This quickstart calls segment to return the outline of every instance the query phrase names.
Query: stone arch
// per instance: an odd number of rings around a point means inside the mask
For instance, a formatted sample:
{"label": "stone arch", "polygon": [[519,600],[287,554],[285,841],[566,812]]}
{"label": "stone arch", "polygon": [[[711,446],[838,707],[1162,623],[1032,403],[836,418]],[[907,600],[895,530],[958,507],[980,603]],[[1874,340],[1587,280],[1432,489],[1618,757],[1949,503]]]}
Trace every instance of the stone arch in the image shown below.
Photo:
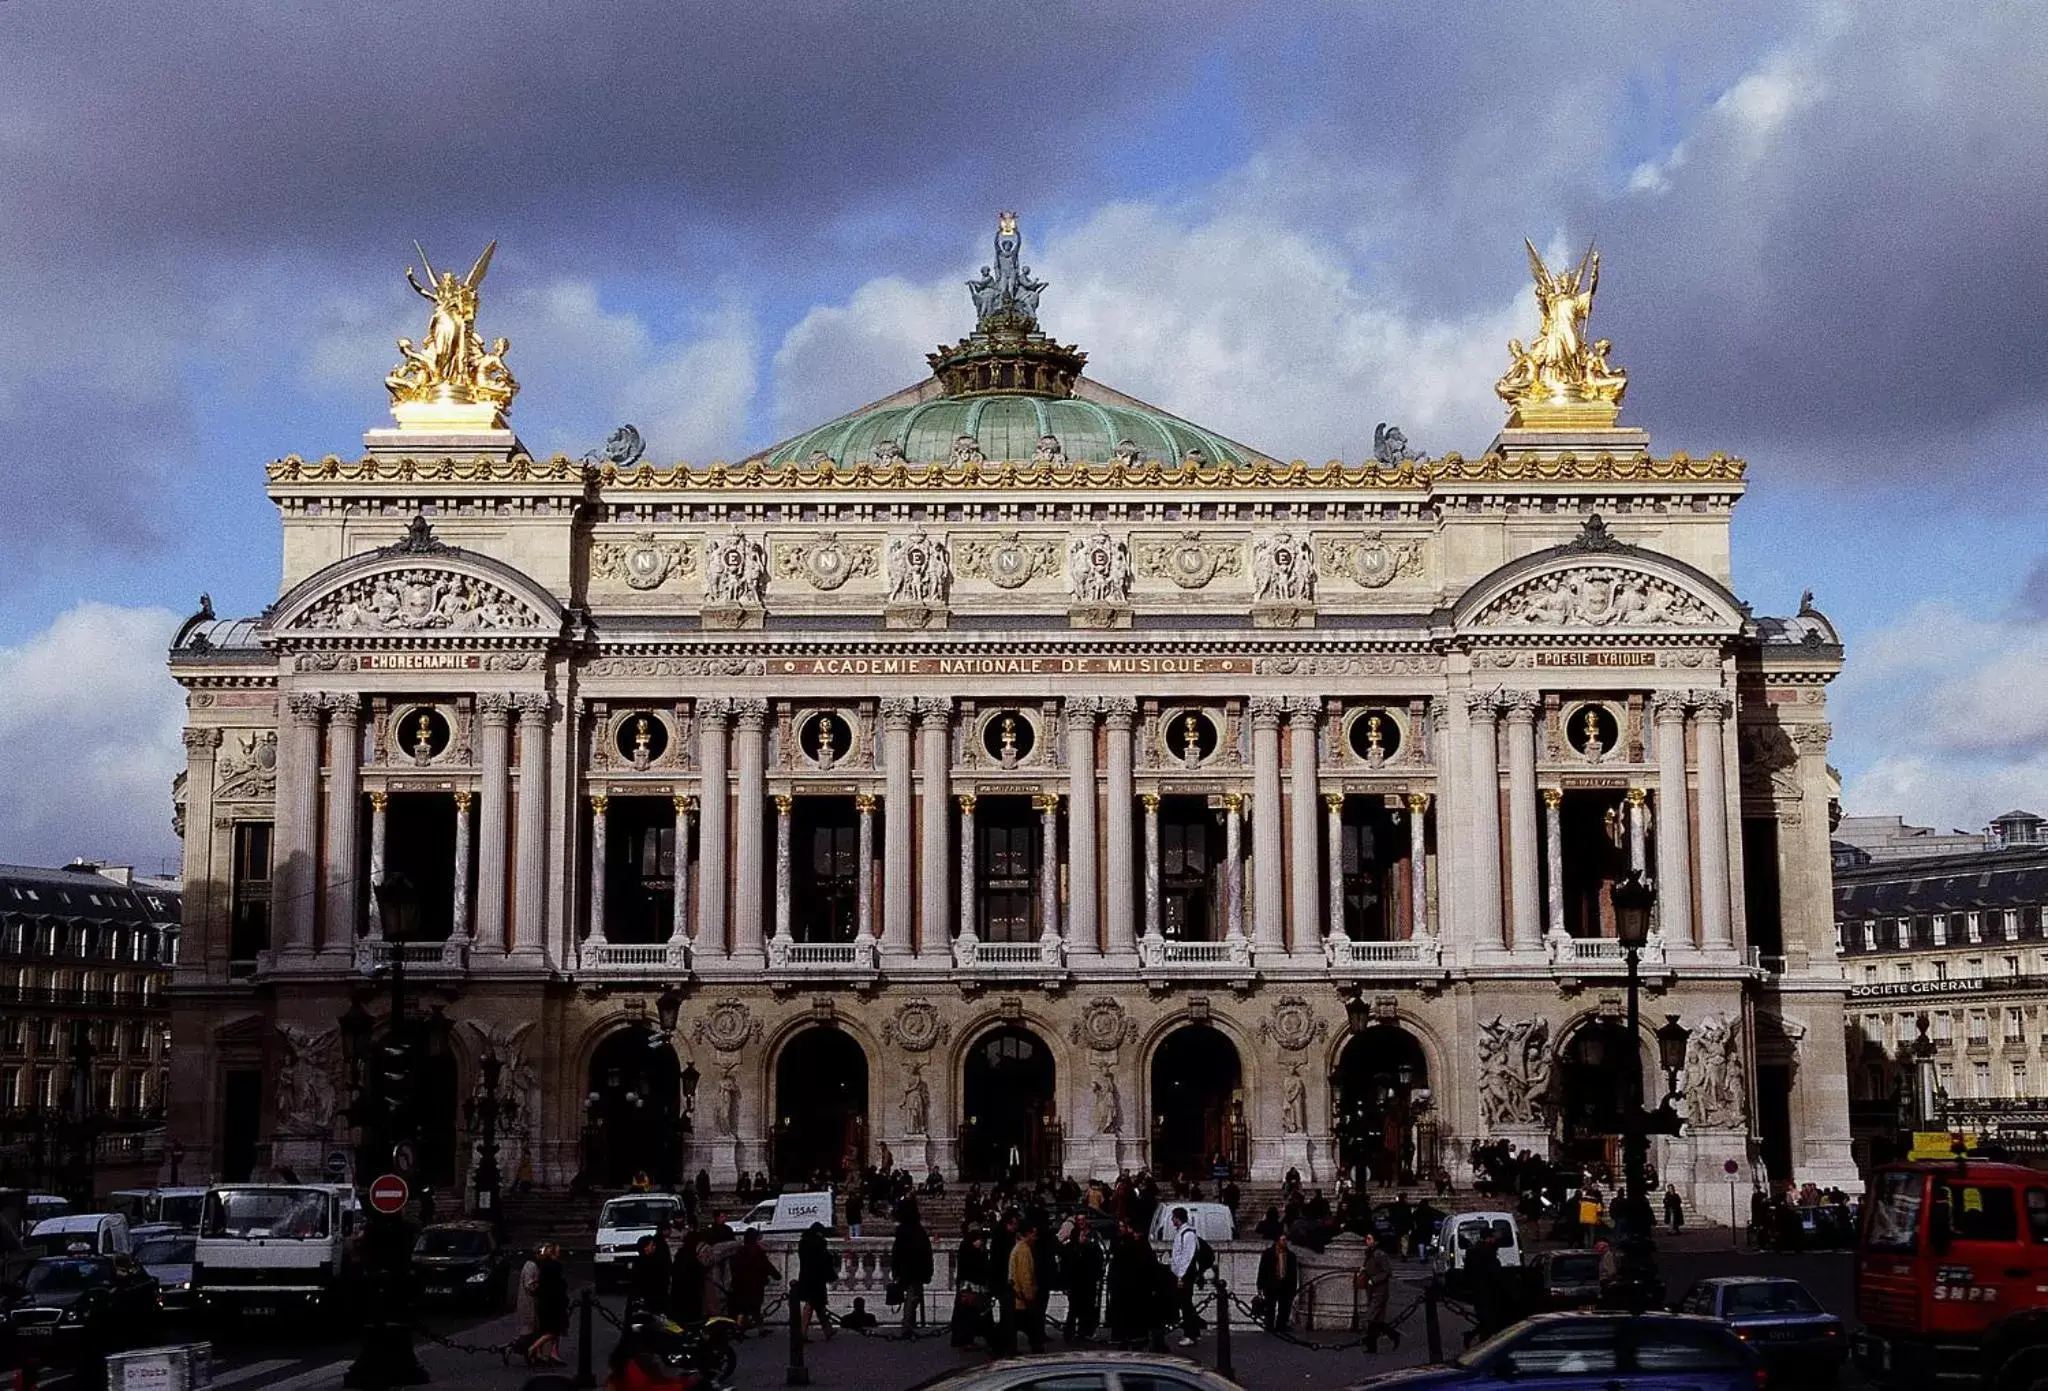
{"label": "stone arch", "polygon": [[[1057,1176],[1064,1168],[1065,1100],[1074,1085],[1055,1030],[1046,1022],[1022,1015],[985,1017],[963,1032],[948,1073],[954,1099],[949,1117],[958,1137],[958,1167],[963,1179]],[[981,1092],[992,1085],[1010,1106],[983,1107]],[[1001,1059],[989,1057],[986,1051],[1012,1041],[1023,1045],[1023,1051],[1012,1049]]]}
{"label": "stone arch", "polygon": [[[428,534],[423,545],[407,541],[340,560],[306,577],[279,598],[263,622],[264,633],[322,637],[457,636],[552,638],[561,633],[566,610],[548,589],[521,570],[491,556],[439,543]],[[407,610],[400,621],[384,621],[365,613],[343,614],[350,593],[364,582],[403,571],[446,577],[457,582],[456,598],[448,602],[445,592],[434,596],[448,607],[436,616]]]}
{"label": "stone arch", "polygon": [[1434,1104],[1434,1086],[1444,1074],[1432,1064],[1431,1048],[1408,1020],[1390,1018],[1374,1021],[1359,1030],[1345,1029],[1337,1043],[1328,1073],[1330,1079],[1331,1143],[1339,1170],[1352,1173],[1355,1181],[1415,1183],[1423,1181],[1440,1160],[1437,1143],[1442,1130]]}
{"label": "stone arch", "polygon": [[1740,603],[1721,581],[1674,556],[1617,541],[1594,518],[1576,540],[1510,561],[1470,584],[1452,606],[1453,625],[1460,632],[1537,635],[1566,632],[1581,638],[1619,631],[1728,638],[1740,633],[1745,620]]}
{"label": "stone arch", "polygon": [[[878,1135],[877,1100],[890,1081],[883,1055],[866,1029],[839,1015],[823,1018],[808,1014],[791,1017],[773,1030],[761,1058],[759,1094],[771,1173],[788,1180],[806,1176],[815,1167],[842,1173],[867,1163]],[[799,1068],[785,1075],[785,1065],[809,1049],[817,1051],[829,1070]],[[835,1079],[829,1071],[834,1053],[845,1070]],[[785,1083],[803,1095],[785,1095]]]}
{"label": "stone arch", "polygon": [[[1181,1011],[1155,1024],[1142,1040],[1139,1052],[1143,1126],[1152,1168],[1166,1174],[1180,1169],[1206,1180],[1209,1159],[1217,1152],[1245,1171],[1250,1159],[1250,1136],[1279,1129],[1276,1112],[1269,1123],[1257,1083],[1257,1048],[1233,1019],[1213,1014],[1199,1018],[1191,1011]],[[1213,1066],[1184,1074],[1186,1083],[1196,1088],[1170,1106],[1162,1103],[1162,1088],[1173,1090],[1184,1081],[1181,1068],[1200,1058],[1199,1050],[1212,1050],[1216,1065],[1223,1059],[1214,1049],[1217,1041],[1231,1049],[1236,1065],[1234,1084],[1227,1074],[1217,1075]],[[1194,1029],[1212,1037],[1198,1042]],[[1192,1058],[1173,1056],[1184,1051],[1194,1054]],[[1197,1086],[1197,1079],[1208,1081],[1208,1087]]]}
{"label": "stone arch", "polygon": [[[1632,1101],[1628,1076],[1608,1053],[1614,1045],[1628,1046],[1627,1016],[1589,1008],[1566,1018],[1553,1045],[1553,1067],[1549,1091],[1552,1139],[1566,1158],[1619,1160],[1619,1120],[1605,1112],[1655,1099],[1651,1090],[1657,1087],[1655,1040],[1647,1017],[1639,1020],[1633,1044],[1642,1069],[1644,1098]],[[1613,1130],[1594,1129],[1605,1121]]]}

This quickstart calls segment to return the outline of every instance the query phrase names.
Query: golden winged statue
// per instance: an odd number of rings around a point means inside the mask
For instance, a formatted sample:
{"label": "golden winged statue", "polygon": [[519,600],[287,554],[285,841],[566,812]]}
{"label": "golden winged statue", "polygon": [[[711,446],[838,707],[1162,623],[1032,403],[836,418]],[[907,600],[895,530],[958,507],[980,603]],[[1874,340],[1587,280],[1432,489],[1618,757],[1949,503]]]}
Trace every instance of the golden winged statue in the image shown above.
{"label": "golden winged statue", "polygon": [[492,428],[502,425],[505,412],[520,387],[504,363],[509,341],[501,336],[486,345],[475,329],[480,288],[498,243],[491,241],[465,276],[458,278],[452,270],[436,272],[420,246],[415,244],[427,280],[423,285],[409,265],[405,276],[415,292],[433,305],[427,332],[417,345],[409,337],[397,340],[403,359],[385,378],[400,426],[435,428]]}
{"label": "golden winged statue", "polygon": [[1591,246],[1576,266],[1552,271],[1530,241],[1525,241],[1541,318],[1538,335],[1525,347],[1520,340],[1509,340],[1510,369],[1496,384],[1497,393],[1511,406],[1509,428],[1602,428],[1612,426],[1627,386],[1625,371],[1609,367],[1605,357],[1611,346],[1606,339],[1587,341],[1586,330],[1599,275],[1599,253]]}

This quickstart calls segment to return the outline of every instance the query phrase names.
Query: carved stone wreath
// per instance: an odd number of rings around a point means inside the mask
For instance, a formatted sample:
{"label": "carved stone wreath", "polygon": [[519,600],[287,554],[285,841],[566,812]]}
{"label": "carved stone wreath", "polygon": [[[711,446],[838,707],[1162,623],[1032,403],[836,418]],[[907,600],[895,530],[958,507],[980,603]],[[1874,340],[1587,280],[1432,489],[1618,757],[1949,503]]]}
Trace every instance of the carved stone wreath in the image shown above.
{"label": "carved stone wreath", "polygon": [[1261,1039],[1269,1039],[1288,1051],[1299,1052],[1328,1035],[1328,1021],[1316,1017],[1308,1001],[1300,995],[1287,995],[1278,1000],[1272,1008],[1269,1018],[1260,1022],[1258,1032]]}
{"label": "carved stone wreath", "polygon": [[631,541],[599,543],[592,547],[590,566],[592,577],[602,579],[621,579],[632,589],[642,591],[656,589],[671,577],[684,578],[696,573],[696,549],[671,541],[661,541],[653,531],[635,534]]}
{"label": "carved stone wreath", "polygon": [[1219,575],[1235,576],[1242,572],[1242,550],[1236,543],[1205,540],[1199,531],[1186,531],[1175,540],[1142,542],[1137,548],[1139,572],[1147,577],[1168,579],[1182,589],[1200,589]]}
{"label": "carved stone wreath", "polygon": [[841,541],[834,532],[823,532],[813,541],[778,545],[775,554],[777,576],[788,578],[801,578],[820,591],[835,591],[850,579],[876,574],[878,562],[877,548],[871,543]]}
{"label": "carved stone wreath", "polygon": [[1072,1040],[1099,1052],[1110,1053],[1136,1037],[1138,1031],[1136,1022],[1130,1018],[1121,1002],[1112,998],[1098,998],[1088,1002],[1071,1028]]}
{"label": "carved stone wreath", "polygon": [[989,541],[974,539],[963,540],[956,545],[955,570],[960,577],[986,579],[1001,589],[1017,589],[1041,574],[1050,573],[1056,564],[1058,553],[1054,542],[1040,539],[1022,540],[1017,532],[1009,532]]}
{"label": "carved stone wreath", "polygon": [[735,998],[719,1000],[695,1025],[695,1038],[721,1052],[731,1053],[740,1051],[760,1036],[762,1029],[760,1021],[754,1018],[746,1004]]}
{"label": "carved stone wreath", "polygon": [[1375,531],[1358,538],[1325,539],[1319,547],[1319,557],[1325,570],[1346,576],[1365,588],[1374,589],[1384,587],[1400,576],[1420,574],[1424,542],[1416,538],[1396,538],[1390,542]]}
{"label": "carved stone wreath", "polygon": [[929,1000],[913,999],[901,1005],[894,1016],[883,1027],[884,1038],[911,1052],[925,1052],[944,1042],[950,1033],[950,1025],[940,1018],[936,1009]]}

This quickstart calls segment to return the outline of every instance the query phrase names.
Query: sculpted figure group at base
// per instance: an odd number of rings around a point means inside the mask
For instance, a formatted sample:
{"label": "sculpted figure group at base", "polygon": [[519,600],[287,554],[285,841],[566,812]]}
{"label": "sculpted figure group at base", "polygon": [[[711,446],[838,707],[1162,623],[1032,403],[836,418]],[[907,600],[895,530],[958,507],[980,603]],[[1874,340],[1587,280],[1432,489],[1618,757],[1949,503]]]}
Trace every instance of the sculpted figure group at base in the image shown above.
{"label": "sculpted figure group at base", "polygon": [[1547,1123],[1546,1108],[1553,1063],[1549,1046],[1549,1022],[1539,1019],[1508,1022],[1499,1016],[1481,1025],[1479,1038],[1480,1094],[1483,1121],[1489,1126],[1539,1126]]}

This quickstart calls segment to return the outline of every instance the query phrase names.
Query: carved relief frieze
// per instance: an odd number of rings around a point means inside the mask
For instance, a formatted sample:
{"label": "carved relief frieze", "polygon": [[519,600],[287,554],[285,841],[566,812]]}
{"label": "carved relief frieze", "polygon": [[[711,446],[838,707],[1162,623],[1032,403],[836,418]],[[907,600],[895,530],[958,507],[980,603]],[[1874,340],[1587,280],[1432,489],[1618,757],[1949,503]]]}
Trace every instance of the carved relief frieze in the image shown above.
{"label": "carved relief frieze", "polygon": [[456,572],[434,568],[414,568],[375,574],[352,582],[314,604],[300,620],[301,627],[350,631],[483,631],[530,630],[542,627],[542,615],[492,582]]}
{"label": "carved relief frieze", "polygon": [[228,749],[217,757],[214,796],[218,800],[274,797],[276,781],[277,737],[275,730],[239,730],[230,735]]}
{"label": "carved relief frieze", "polygon": [[991,540],[969,538],[960,540],[955,547],[954,563],[956,573],[962,578],[986,580],[1003,589],[1018,589],[1036,577],[1053,574],[1059,563],[1059,543],[1050,537],[1025,537],[1016,532],[1006,532]]}
{"label": "carved relief frieze", "polygon": [[1514,587],[1473,618],[1473,626],[1551,629],[1607,629],[1713,626],[1722,620],[1701,598],[1658,576],[1615,566],[1593,566],[1549,574]]}
{"label": "carved relief frieze", "polygon": [[1138,573],[1144,577],[1169,580],[1181,589],[1201,589],[1219,576],[1234,577],[1242,573],[1242,548],[1238,542],[1204,537],[1200,531],[1183,531],[1176,538],[1140,539],[1135,548]]}
{"label": "carved relief frieze", "polygon": [[872,541],[843,539],[834,532],[825,531],[810,539],[777,541],[774,548],[774,572],[778,578],[802,579],[815,589],[828,592],[836,590],[852,579],[870,577],[877,573],[879,559],[876,545]]}
{"label": "carved relief frieze", "polygon": [[686,579],[697,573],[698,559],[696,548],[674,540],[661,539],[655,532],[643,532],[624,542],[599,542],[593,545],[590,554],[590,573],[594,579],[623,581],[629,588],[641,591],[657,589],[671,578]]}
{"label": "carved relief frieze", "polygon": [[1425,542],[1419,537],[1386,537],[1379,531],[1356,536],[1339,535],[1320,537],[1315,551],[1322,567],[1330,576],[1348,579],[1365,588],[1374,589],[1385,587],[1398,579],[1420,577],[1424,571]]}
{"label": "carved relief frieze", "polygon": [[765,660],[737,657],[658,657],[614,656],[593,659],[582,668],[587,677],[736,677],[765,675]]}
{"label": "carved relief frieze", "polygon": [[1261,675],[1422,675],[1440,673],[1445,665],[1440,655],[1427,653],[1364,653],[1360,654],[1310,654],[1254,658],[1254,672]]}

